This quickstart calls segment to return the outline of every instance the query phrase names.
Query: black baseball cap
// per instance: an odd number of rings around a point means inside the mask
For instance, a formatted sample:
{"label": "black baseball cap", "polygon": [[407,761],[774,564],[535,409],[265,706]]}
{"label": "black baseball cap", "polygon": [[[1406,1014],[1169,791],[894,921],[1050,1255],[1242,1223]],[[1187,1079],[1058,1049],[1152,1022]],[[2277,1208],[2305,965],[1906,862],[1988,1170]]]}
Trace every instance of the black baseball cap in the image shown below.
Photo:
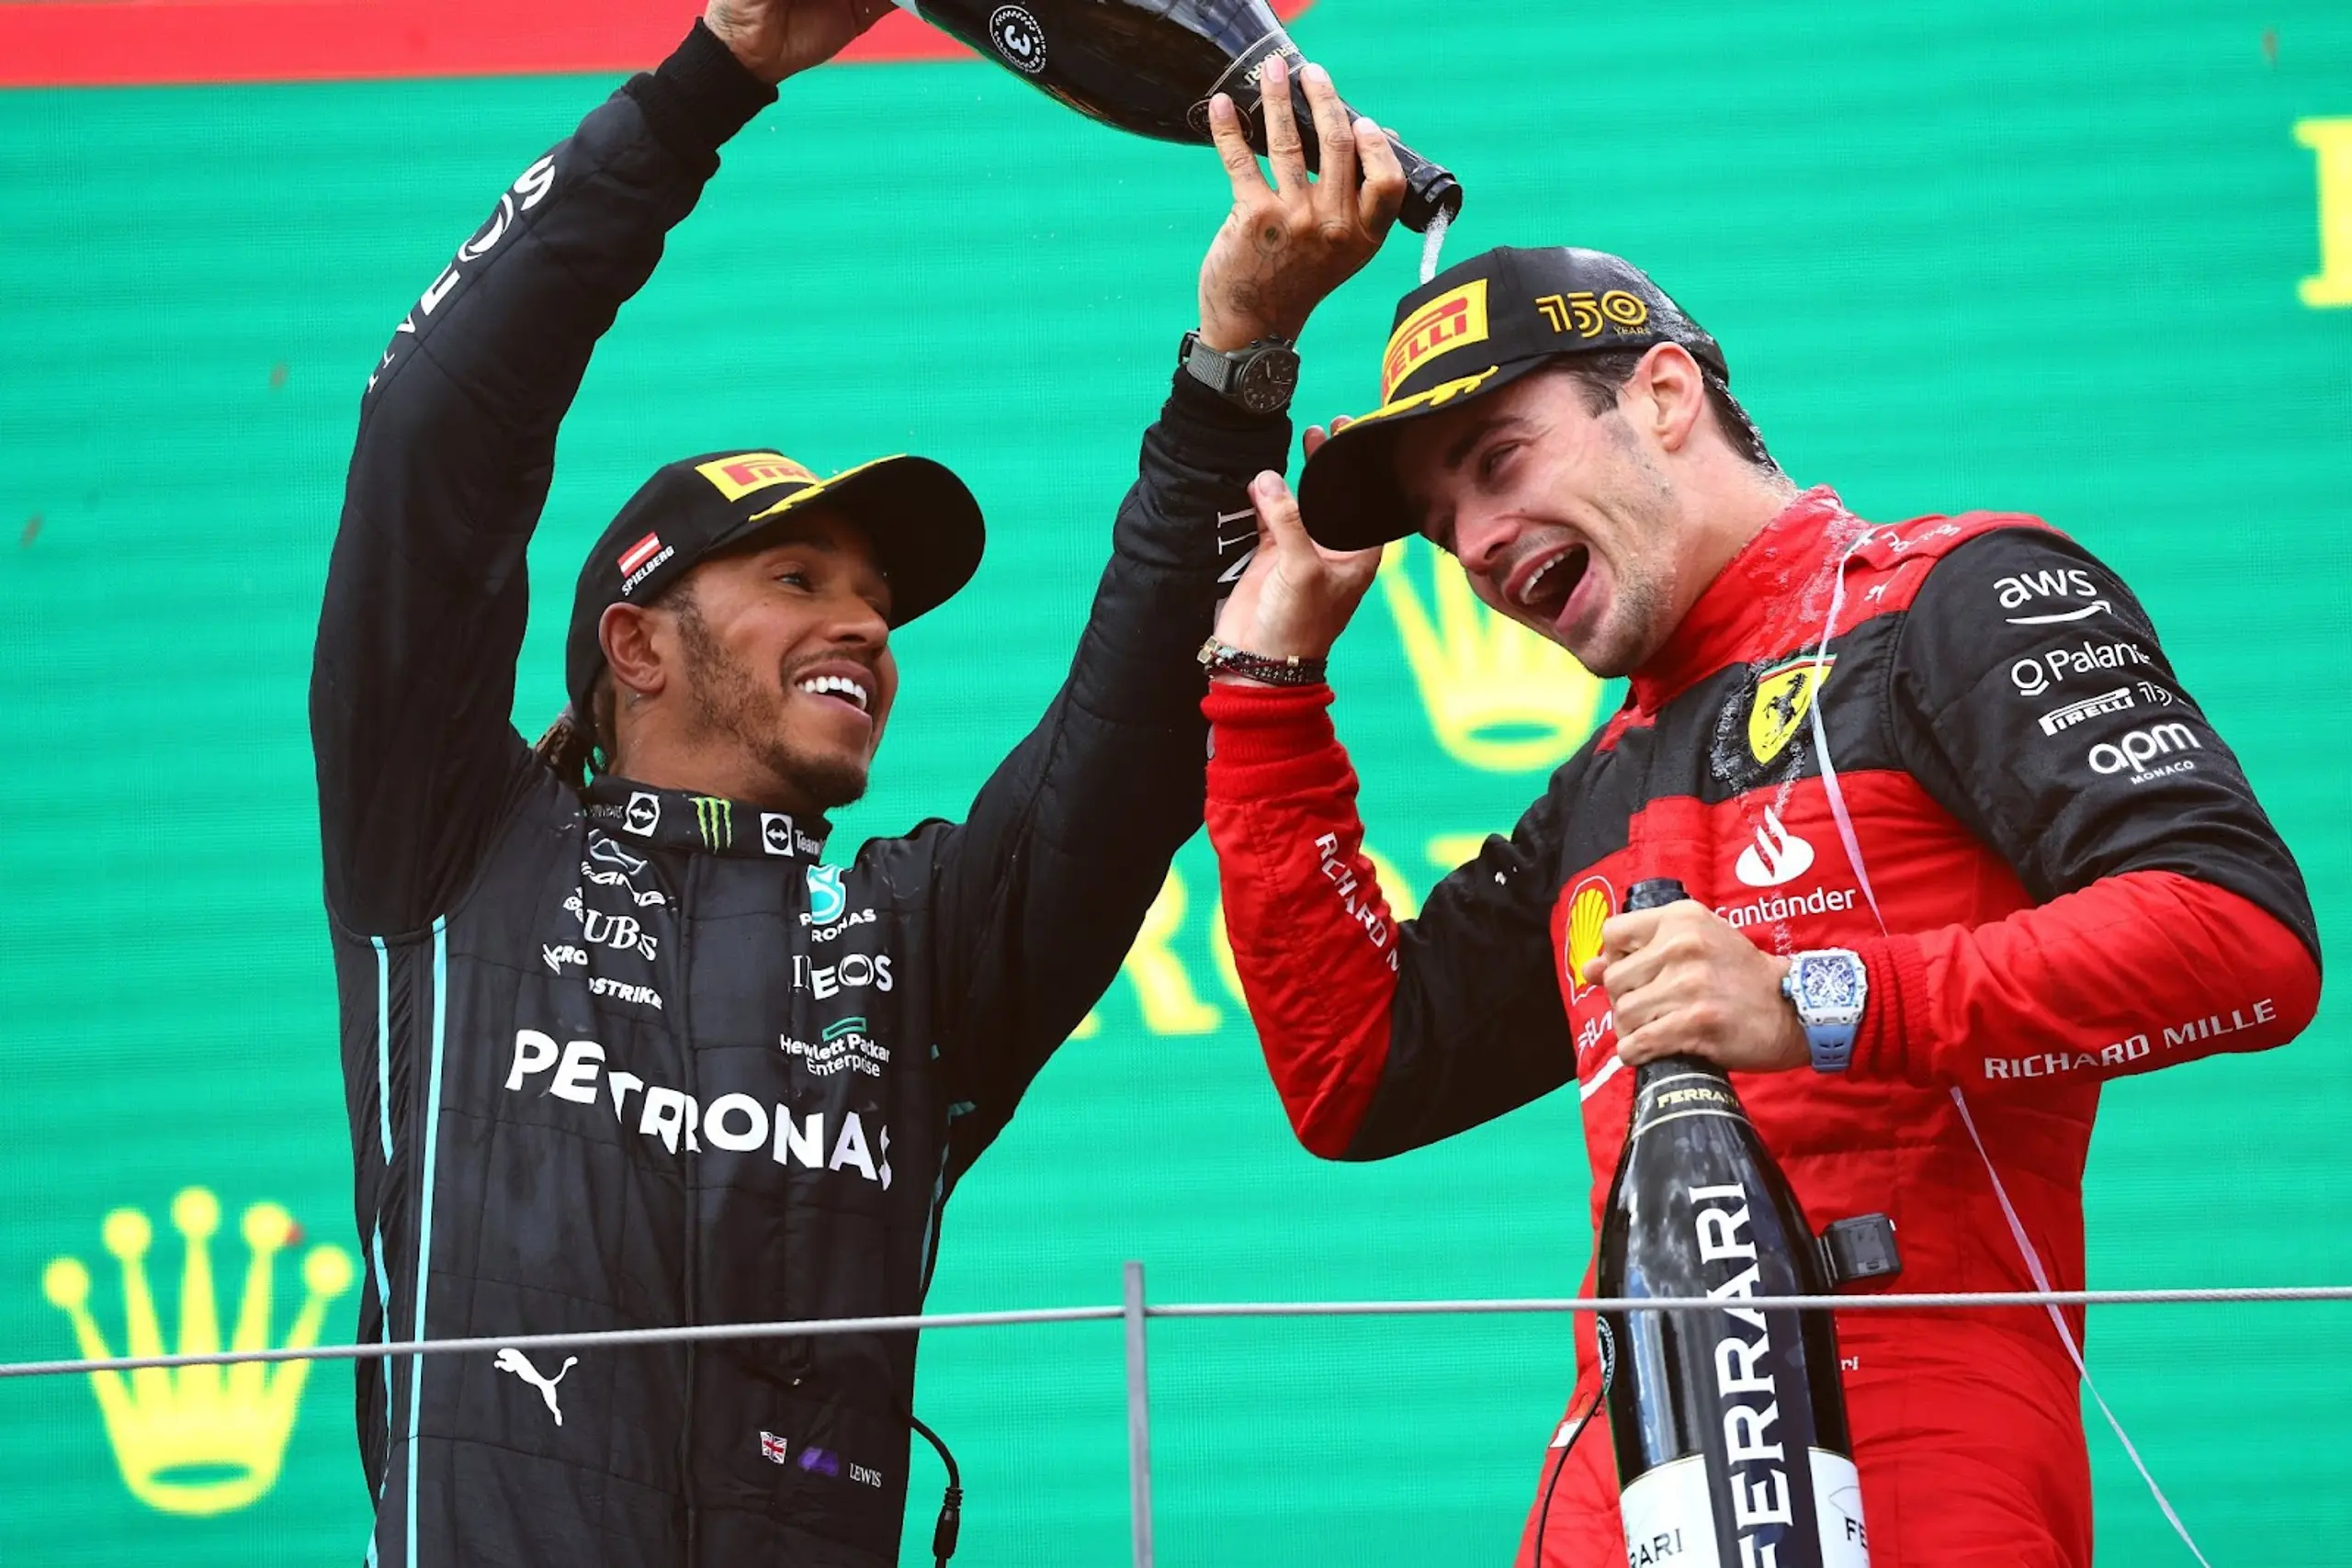
{"label": "black baseball cap", "polygon": [[703,559],[753,543],[798,509],[822,499],[866,535],[891,590],[890,625],[901,626],[947,600],[969,581],[983,556],[985,531],[981,510],[967,488],[944,465],[919,457],[886,456],[820,480],[808,467],[772,449],[712,452],[678,460],[658,469],[626,503],[592,548],[580,572],[567,641],[566,688],[576,715],[587,715],[589,694],[605,665],[599,636],[602,615],[612,604],[647,604]]}
{"label": "black baseball cap", "polygon": [[1381,405],[1330,437],[1306,464],[1298,487],[1302,519],[1310,536],[1328,548],[1358,549],[1381,545],[1417,531],[1390,464],[1395,429],[1400,424],[1498,389],[1564,355],[1679,344],[1727,389],[1729,372],[1718,344],[1642,271],[1617,255],[1572,246],[1494,249],[1453,266],[1403,298],[1382,357]]}

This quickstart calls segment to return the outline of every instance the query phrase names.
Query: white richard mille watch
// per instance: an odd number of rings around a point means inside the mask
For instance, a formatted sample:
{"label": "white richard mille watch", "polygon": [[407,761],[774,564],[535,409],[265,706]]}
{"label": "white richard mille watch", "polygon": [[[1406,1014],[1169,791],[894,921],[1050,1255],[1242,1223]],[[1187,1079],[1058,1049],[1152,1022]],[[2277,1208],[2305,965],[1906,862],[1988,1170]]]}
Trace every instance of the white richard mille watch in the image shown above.
{"label": "white richard mille watch", "polygon": [[1868,974],[1858,954],[1848,949],[1802,951],[1791,955],[1790,967],[1781,985],[1781,993],[1793,1007],[1806,1035],[1813,1067],[1819,1072],[1843,1072],[1849,1067],[1868,996]]}

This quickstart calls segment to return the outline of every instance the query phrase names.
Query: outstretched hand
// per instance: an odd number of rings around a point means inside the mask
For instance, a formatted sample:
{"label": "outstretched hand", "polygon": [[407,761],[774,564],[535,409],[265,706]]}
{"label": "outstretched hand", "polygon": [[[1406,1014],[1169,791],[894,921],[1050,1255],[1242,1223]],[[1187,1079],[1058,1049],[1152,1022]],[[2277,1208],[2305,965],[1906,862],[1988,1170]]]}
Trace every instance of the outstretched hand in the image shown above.
{"label": "outstretched hand", "polygon": [[703,18],[706,28],[727,45],[747,70],[771,85],[829,60],[893,8],[892,0],[708,0]]}
{"label": "outstretched hand", "polygon": [[[1295,496],[1280,474],[1261,472],[1250,487],[1258,525],[1257,550],[1219,614],[1215,629],[1219,641],[1266,658],[1325,658],[1352,616],[1378,570],[1383,551],[1377,547],[1358,551],[1334,551],[1317,545],[1306,532]],[[1309,431],[1306,445],[1310,457],[1326,437],[1319,427]]]}
{"label": "outstretched hand", "polygon": [[1220,93],[1210,100],[1211,135],[1231,181],[1234,202],[1204,262],[1200,281],[1201,338],[1213,348],[1231,352],[1267,337],[1295,340],[1316,305],[1370,261],[1392,225],[1406,196],[1406,179],[1389,139],[1367,118],[1351,121],[1329,75],[1319,66],[1306,66],[1303,80],[1320,148],[1320,175],[1310,180],[1295,117],[1286,61],[1278,53],[1266,60],[1261,81],[1272,189],[1249,144],[1232,98]]}

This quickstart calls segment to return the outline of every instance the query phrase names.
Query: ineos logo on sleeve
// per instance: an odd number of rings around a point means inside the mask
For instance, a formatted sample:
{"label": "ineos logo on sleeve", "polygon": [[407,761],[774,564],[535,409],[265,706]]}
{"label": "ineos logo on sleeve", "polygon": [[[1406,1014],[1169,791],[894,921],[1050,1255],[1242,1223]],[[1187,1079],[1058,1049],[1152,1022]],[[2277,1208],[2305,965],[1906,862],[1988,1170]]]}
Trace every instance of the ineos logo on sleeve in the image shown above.
{"label": "ineos logo on sleeve", "polygon": [[1008,5],[998,7],[989,17],[988,32],[991,42],[1004,61],[1025,74],[1036,75],[1044,70],[1047,60],[1044,31],[1035,17],[1021,6]]}

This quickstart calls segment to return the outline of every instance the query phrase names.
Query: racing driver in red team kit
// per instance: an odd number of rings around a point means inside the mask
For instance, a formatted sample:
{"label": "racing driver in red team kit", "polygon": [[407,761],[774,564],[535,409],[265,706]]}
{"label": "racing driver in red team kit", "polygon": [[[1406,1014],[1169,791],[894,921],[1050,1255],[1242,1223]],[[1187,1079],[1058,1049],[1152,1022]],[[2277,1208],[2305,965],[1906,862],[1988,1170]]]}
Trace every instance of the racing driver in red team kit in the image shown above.
{"label": "racing driver in red team kit", "polygon": [[[2303,880],[2227,747],[2178,682],[2138,600],[2093,554],[2030,515],[1973,513],[1874,525],[1782,475],[1731,393],[1721,348],[1642,273],[1614,255],[1559,248],[1490,251],[1406,296],[1383,362],[1382,407],[1310,445],[1296,501],[1272,474],[1253,486],[1262,543],[1206,649],[1215,749],[1207,798],[1235,956],[1272,1072],[1301,1142],[1328,1159],[1379,1159],[1449,1136],[1573,1082],[1584,1106],[1595,1218],[1629,1122],[1629,1065],[1683,1052],[1724,1065],[1815,1225],[1871,1211],[1894,1221],[1907,1291],[2082,1288],[2082,1172],[2102,1080],[2292,1039],[2316,1009],[2319,945]],[[1623,709],[1563,767],[1515,828],[1437,886],[1416,920],[1392,920],[1363,851],[1352,771],[1331,726],[1321,662],[1373,579],[1381,545],[1419,530],[1453,556],[1481,599],[1632,688]],[[1843,1315],[1844,1378],[1873,1561],[1883,1567],[2088,1565],[2092,1531],[2074,1312]],[[1549,1515],[1530,1522],[1521,1562],[1578,1568],[1623,1561],[1607,1421],[1545,1459]],[[1680,878],[1697,901],[1612,917],[1634,880]],[[1600,1394],[1591,1318],[1578,1315],[1577,1415]]]}

